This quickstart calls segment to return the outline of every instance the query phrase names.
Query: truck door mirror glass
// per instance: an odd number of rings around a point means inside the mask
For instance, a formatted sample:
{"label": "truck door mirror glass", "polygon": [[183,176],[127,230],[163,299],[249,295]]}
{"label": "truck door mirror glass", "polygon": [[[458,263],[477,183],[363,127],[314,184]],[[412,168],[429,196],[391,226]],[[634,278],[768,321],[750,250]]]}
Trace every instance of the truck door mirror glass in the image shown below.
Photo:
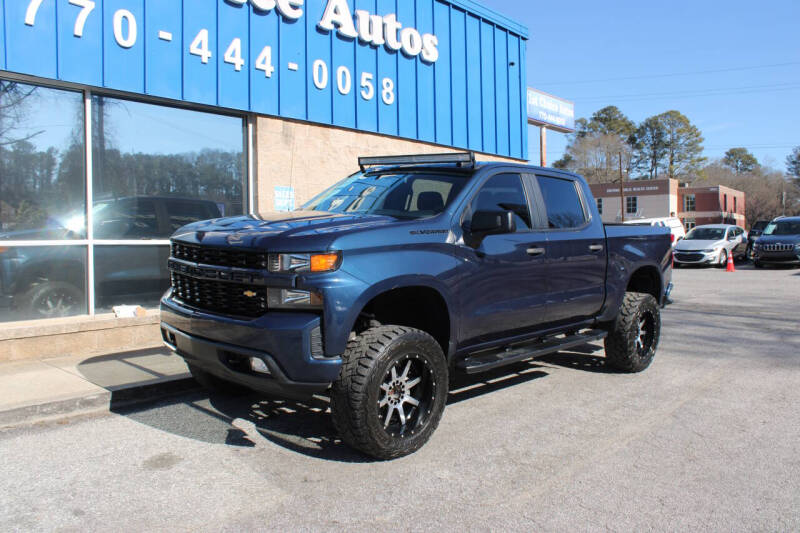
{"label": "truck door mirror glass", "polygon": [[516,224],[514,218],[514,213],[511,211],[478,211],[473,214],[469,229],[469,231],[472,237],[478,239],[491,235],[513,233],[516,231]]}

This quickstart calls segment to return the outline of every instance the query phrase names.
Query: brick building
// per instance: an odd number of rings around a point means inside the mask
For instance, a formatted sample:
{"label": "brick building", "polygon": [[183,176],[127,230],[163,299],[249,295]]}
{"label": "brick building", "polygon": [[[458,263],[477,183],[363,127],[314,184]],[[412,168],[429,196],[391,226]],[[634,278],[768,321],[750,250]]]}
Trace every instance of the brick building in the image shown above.
{"label": "brick building", "polygon": [[724,186],[702,187],[681,187],[677,180],[668,179],[658,180],[637,180],[625,182],[623,192],[624,206],[621,205],[619,185],[614,183],[592,184],[591,189],[597,203],[603,222],[610,223],[636,219],[678,216],[688,230],[698,225],[720,223],[729,223],[745,227],[745,193]]}
{"label": "brick building", "polygon": [[678,201],[679,209],[677,213],[687,230],[699,225],[719,223],[728,223],[746,227],[745,208],[746,197],[744,192],[720,185],[709,187],[682,187],[678,189]]}

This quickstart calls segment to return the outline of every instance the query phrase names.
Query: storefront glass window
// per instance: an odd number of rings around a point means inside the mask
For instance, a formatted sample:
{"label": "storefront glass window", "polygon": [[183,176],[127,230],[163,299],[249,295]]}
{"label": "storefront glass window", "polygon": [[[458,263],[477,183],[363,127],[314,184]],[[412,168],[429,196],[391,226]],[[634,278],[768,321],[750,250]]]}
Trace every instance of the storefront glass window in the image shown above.
{"label": "storefront glass window", "polygon": [[35,86],[12,81],[0,80],[0,240],[26,241],[80,239],[85,238],[85,159],[83,93]]}
{"label": "storefront glass window", "polygon": [[194,221],[244,213],[243,205],[245,174],[243,120],[239,118],[100,96],[92,96],[93,134],[93,186],[95,210],[95,238],[112,240],[129,239],[167,239],[177,228]]}
{"label": "storefront glass window", "polygon": [[146,308],[157,306],[161,296],[169,286],[169,274],[167,268],[169,245],[153,246],[119,246],[97,245],[94,252],[95,304],[97,313],[110,312],[115,305],[140,305]]}
{"label": "storefront glass window", "polygon": [[87,313],[86,278],[87,246],[23,246],[3,247],[0,242],[0,322],[14,321],[79,315]]}
{"label": "storefront glass window", "polygon": [[[244,122],[242,118],[94,95],[91,99],[92,134],[91,141],[92,167],[91,216],[94,228],[91,240],[87,231],[86,130],[85,92],[40,87],[0,78],[0,322],[90,314],[92,301],[96,313],[110,312],[114,305],[131,304],[154,308],[170,283],[166,266],[169,250],[166,240],[181,227],[195,221],[245,213],[246,178]],[[86,286],[92,276],[93,286]]]}

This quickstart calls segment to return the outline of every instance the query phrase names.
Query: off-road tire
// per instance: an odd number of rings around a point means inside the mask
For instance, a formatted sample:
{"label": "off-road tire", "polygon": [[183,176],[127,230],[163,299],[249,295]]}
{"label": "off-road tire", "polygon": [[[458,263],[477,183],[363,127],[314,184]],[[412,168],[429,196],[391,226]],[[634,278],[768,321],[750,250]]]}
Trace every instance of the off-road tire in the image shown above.
{"label": "off-road tire", "polygon": [[[634,373],[643,371],[650,365],[655,355],[660,335],[661,320],[659,307],[655,298],[650,294],[631,292],[626,292],[617,318],[605,341],[606,364],[619,371]],[[640,336],[640,325],[643,321],[652,328],[650,338],[646,338],[641,347],[636,343]]]}
{"label": "off-road tire", "polygon": [[[345,444],[375,458],[382,459],[391,459],[414,453],[427,442],[439,424],[445,407],[448,391],[448,367],[441,347],[431,335],[420,330],[402,326],[384,325],[367,329],[348,342],[339,378],[333,384],[331,391],[331,412],[334,426]],[[419,384],[426,393],[414,415],[416,424],[402,434],[393,434],[384,428],[384,417],[381,410],[381,396],[387,393],[380,387],[391,370],[411,360],[427,377]]]}
{"label": "off-road tire", "polygon": [[228,395],[242,395],[252,392],[248,388],[222,379],[207,372],[194,365],[186,363],[192,376],[203,388],[211,392]]}

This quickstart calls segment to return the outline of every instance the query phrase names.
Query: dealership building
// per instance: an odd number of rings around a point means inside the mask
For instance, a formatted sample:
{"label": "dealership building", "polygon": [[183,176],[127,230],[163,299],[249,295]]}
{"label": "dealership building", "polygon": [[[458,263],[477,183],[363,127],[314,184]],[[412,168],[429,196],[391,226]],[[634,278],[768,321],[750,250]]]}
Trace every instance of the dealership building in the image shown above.
{"label": "dealership building", "polygon": [[603,222],[610,223],[633,220],[676,216],[680,219],[687,231],[698,225],[726,223],[746,227],[745,210],[745,193],[725,186],[699,187],[690,187],[673,179],[625,181],[621,194],[619,183],[590,184],[590,188],[596,200],[598,210],[601,214]]}
{"label": "dealership building", "polygon": [[[168,283],[169,235],[187,222],[221,216],[293,209],[357,169],[357,156],[473,150],[486,160],[527,161],[526,63],[527,28],[470,0],[0,0],[0,361],[47,357],[69,353],[98,354],[160,345],[157,304]],[[121,304],[144,306],[145,315],[119,319],[111,309]]]}

